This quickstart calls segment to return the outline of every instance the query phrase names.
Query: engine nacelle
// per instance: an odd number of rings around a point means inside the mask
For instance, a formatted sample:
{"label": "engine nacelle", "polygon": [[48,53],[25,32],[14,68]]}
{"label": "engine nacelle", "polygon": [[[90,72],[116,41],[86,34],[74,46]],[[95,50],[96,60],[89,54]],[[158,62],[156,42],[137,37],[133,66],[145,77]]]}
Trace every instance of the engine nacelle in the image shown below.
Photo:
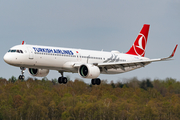
{"label": "engine nacelle", "polygon": [[94,65],[88,64],[84,64],[80,66],[78,70],[79,75],[83,77],[84,78],[96,78],[100,75],[100,71],[99,67],[98,67]]}
{"label": "engine nacelle", "polygon": [[48,69],[41,69],[29,68],[28,70],[29,74],[33,75],[31,76],[40,77],[44,77],[48,75],[49,71]]}

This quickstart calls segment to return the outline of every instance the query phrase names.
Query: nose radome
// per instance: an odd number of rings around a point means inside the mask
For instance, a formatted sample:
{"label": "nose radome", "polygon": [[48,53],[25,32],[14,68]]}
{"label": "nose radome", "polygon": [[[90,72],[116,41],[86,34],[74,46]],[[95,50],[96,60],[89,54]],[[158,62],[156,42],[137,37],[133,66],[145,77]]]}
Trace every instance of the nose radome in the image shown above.
{"label": "nose radome", "polygon": [[6,63],[10,63],[10,55],[6,53],[4,56],[4,58],[3,58]]}

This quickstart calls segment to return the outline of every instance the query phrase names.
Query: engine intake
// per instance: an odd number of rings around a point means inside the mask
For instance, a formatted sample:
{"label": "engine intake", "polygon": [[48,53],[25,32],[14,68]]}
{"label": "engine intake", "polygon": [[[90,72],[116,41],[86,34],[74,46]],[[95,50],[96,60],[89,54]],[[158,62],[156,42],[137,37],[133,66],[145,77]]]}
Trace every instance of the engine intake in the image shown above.
{"label": "engine intake", "polygon": [[98,67],[94,65],[88,64],[84,64],[80,66],[78,70],[78,72],[80,75],[81,76],[84,78],[96,78],[100,75],[100,71],[99,67]]}
{"label": "engine intake", "polygon": [[29,68],[28,71],[32,76],[40,77],[44,77],[48,75],[49,71],[48,69],[41,69]]}

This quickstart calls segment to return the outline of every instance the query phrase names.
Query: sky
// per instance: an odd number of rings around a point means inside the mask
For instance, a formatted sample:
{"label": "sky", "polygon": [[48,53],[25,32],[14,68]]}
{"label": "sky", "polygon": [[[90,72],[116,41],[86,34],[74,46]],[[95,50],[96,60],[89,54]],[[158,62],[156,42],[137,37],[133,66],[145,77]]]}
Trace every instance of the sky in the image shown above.
{"label": "sky", "polygon": [[[128,0],[124,1],[120,0],[56,0],[45,0],[41,1],[33,0],[28,1],[22,0],[0,0],[0,42],[1,40],[0,49],[0,69],[1,67],[0,77],[8,79],[12,76],[18,77],[21,73],[20,68],[6,64],[3,59],[4,54],[12,47],[20,44],[24,40],[27,44],[77,48],[95,50],[102,50],[106,51],[117,50],[124,53],[129,50],[141,29],[144,24],[150,24],[150,28],[145,57],[152,58],[168,57],[172,52],[176,44],[180,43],[180,0],[135,0],[137,1]],[[152,79],[164,79],[168,77],[175,78],[176,80],[180,80],[179,67],[180,69],[180,50],[178,46],[174,59],[175,60],[152,63],[145,67],[130,72],[114,75],[102,75],[98,76],[103,80],[107,80],[109,82],[113,80],[115,82],[136,77],[141,80],[148,78]],[[78,74],[64,73],[65,76],[69,76],[73,80],[77,78],[83,80],[88,83],[90,83],[91,79],[83,79]],[[61,76],[57,71],[50,71],[47,77],[49,79],[57,78]],[[26,78],[31,77],[26,69],[25,74]]]}

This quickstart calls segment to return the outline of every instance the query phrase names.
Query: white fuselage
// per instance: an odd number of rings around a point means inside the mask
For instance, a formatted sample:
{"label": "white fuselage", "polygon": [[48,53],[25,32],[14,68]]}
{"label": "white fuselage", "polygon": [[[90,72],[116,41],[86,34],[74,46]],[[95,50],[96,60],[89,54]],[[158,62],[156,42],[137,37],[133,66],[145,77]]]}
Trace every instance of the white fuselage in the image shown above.
{"label": "white fuselage", "polygon": [[[8,64],[19,67],[32,68],[36,68],[54,70],[66,72],[70,72],[77,73],[78,69],[72,65],[76,64],[92,64],[105,63],[122,62],[126,62],[142,60],[150,60],[148,59],[149,58],[132,55],[120,53],[117,51],[112,51],[110,52],[100,51],[87,50],[79,49],[66,48],[58,47],[40,46],[34,45],[18,45],[11,48],[10,51],[5,54],[4,59]],[[133,70],[141,67],[143,66],[138,65],[136,66],[130,67],[126,67],[125,70],[120,69],[122,68],[118,68],[108,69],[105,73],[102,69],[101,73],[106,74],[114,74],[121,73]],[[10,52],[13,50],[21,50],[24,52],[22,53],[14,52]]]}

